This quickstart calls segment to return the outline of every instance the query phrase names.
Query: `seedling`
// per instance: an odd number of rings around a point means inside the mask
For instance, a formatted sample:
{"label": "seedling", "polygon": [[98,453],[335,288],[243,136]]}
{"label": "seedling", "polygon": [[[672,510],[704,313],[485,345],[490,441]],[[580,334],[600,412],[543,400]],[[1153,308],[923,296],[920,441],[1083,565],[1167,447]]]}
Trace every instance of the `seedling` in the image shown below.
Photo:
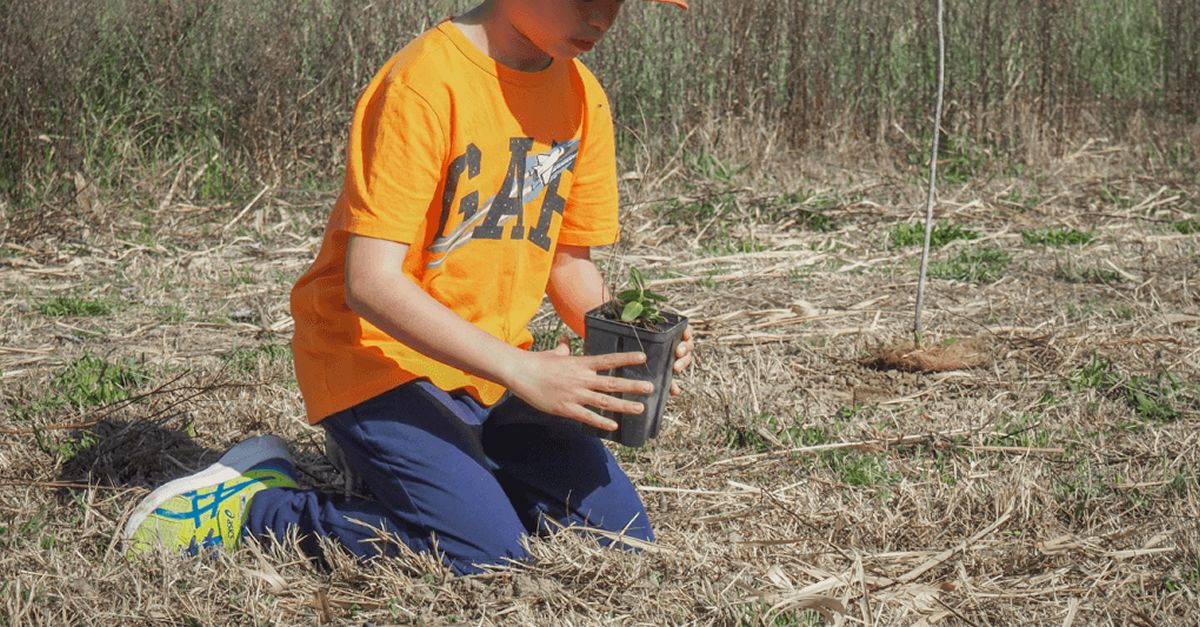
{"label": "seedling", "polygon": [[665,296],[652,291],[646,286],[646,282],[641,272],[635,268],[630,268],[630,287],[618,293],[616,297],[616,306],[621,310],[620,317],[622,322],[631,323],[648,328],[652,328],[662,322],[664,318],[659,308],[660,303],[666,302]]}
{"label": "seedling", "polygon": [[585,352],[590,355],[637,351],[646,354],[645,364],[602,373],[607,375],[651,382],[655,387],[650,395],[621,395],[627,399],[641,402],[645,408],[641,414],[619,414],[606,411],[601,413],[617,422],[620,428],[615,432],[591,430],[598,437],[615,440],[627,446],[639,447],[658,434],[661,417],[671,385],[675,353],[688,322],[685,317],[661,310],[665,297],[650,290],[643,274],[636,269],[631,269],[629,285],[618,292],[614,299],[585,314]]}

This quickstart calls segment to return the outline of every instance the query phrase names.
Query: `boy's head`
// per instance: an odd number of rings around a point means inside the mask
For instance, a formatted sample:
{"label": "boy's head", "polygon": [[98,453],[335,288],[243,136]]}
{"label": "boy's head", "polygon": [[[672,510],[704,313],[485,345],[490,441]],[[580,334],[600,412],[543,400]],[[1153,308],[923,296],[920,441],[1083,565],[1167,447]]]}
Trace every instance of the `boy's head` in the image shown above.
{"label": "boy's head", "polygon": [[[591,49],[614,24],[624,0],[497,0],[503,5],[508,18],[514,27],[532,44],[554,58],[572,58]],[[651,0],[659,2],[669,3],[687,9],[687,0]]]}

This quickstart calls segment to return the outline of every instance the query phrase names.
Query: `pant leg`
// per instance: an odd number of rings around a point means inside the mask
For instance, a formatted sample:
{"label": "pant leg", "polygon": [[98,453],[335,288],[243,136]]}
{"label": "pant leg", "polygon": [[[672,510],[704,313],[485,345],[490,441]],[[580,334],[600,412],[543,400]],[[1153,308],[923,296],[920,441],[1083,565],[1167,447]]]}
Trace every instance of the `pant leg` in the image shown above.
{"label": "pant leg", "polygon": [[527,557],[521,541],[527,532],[495,475],[481,443],[481,424],[487,413],[476,404],[449,395],[423,382],[413,381],[323,420],[328,436],[335,438],[357,476],[365,481],[377,501],[347,500],[309,490],[265,490],[251,502],[246,531],[254,536],[282,536],[293,529],[311,539],[304,550],[315,549],[317,536],[333,539],[355,554],[366,558],[381,553],[377,533],[369,527],[384,528],[418,551],[438,550],[457,573],[479,572],[475,564],[494,564]]}
{"label": "pant leg", "polygon": [[[575,524],[621,533],[638,540],[653,541],[654,537],[644,506],[632,483],[602,441],[582,431],[578,423],[539,412],[518,398],[511,397],[494,408],[484,427],[483,443],[488,456],[497,464],[496,475],[526,528],[532,533],[548,531],[543,517],[565,526]],[[601,544],[608,545],[610,540],[597,538]]]}

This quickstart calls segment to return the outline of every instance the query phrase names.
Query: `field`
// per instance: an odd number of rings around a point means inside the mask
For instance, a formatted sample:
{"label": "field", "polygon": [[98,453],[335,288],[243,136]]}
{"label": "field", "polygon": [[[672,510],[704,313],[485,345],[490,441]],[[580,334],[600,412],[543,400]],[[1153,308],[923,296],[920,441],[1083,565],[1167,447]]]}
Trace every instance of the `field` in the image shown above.
{"label": "field", "polygon": [[[0,567],[6,574],[0,599],[6,624],[152,621],[177,623],[418,622],[811,624],[825,608],[850,623],[1075,624],[1194,624],[1200,584],[1197,296],[1197,180],[1167,176],[1151,179],[1120,170],[1124,154],[1087,146],[1042,176],[957,186],[944,191],[932,273],[928,334],[937,341],[980,342],[992,360],[983,368],[929,375],[877,370],[859,364],[877,348],[909,334],[917,252],[910,227],[921,201],[918,181],[892,177],[806,188],[845,175],[830,171],[776,193],[704,181],[674,194],[629,180],[625,243],[603,259],[611,267],[640,266],[702,330],[697,367],[682,381],[688,393],[671,406],[665,434],[648,449],[617,451],[647,502],[661,542],[638,555],[601,551],[567,535],[533,545],[539,562],[481,577],[456,579],[421,556],[365,569],[342,561],[330,572],[315,569],[286,549],[270,557],[248,550],[217,560],[126,564],[113,549],[113,534],[145,489],[204,464],[243,436],[271,431],[288,439],[308,484],[333,489],[340,483],[321,456],[322,433],[305,426],[290,364],[287,290],[315,254],[329,197],[274,196],[216,219],[187,202],[165,202],[150,225],[122,224],[85,242],[5,247],[2,271],[4,418],[0,431]],[[536,323],[546,338],[556,330],[548,317]]]}
{"label": "field", "polygon": [[[1200,62],[1191,3],[1082,0],[1054,3],[1061,13],[1019,12],[1002,0],[952,12],[960,55],[955,59],[925,321],[927,342],[978,351],[984,365],[930,374],[877,368],[871,358],[911,336],[923,211],[929,56],[919,48],[930,24],[902,7],[839,13],[831,2],[695,3],[714,30],[639,5],[614,44],[645,45],[665,23],[680,30],[671,42],[711,35],[693,85],[680,76],[687,59],[660,49],[629,57],[601,48],[595,59],[620,117],[623,243],[597,256],[614,280],[637,266],[698,330],[697,357],[659,439],[644,449],[613,448],[646,502],[659,541],[638,553],[604,550],[568,532],[531,542],[536,561],[461,579],[421,554],[363,566],[339,555],[319,569],[290,546],[250,547],[212,559],[123,560],[115,536],[137,501],[156,484],[201,468],[245,436],[274,432],[287,440],[306,485],[339,492],[344,484],[323,457],[323,432],[306,425],[291,361],[288,291],[315,256],[338,184],[341,143],[354,93],[395,39],[412,35],[434,9],[397,9],[397,21],[363,26],[346,3],[298,2],[271,15],[312,29],[280,29],[280,40],[256,39],[269,20],[174,4],[165,18],[150,3],[89,1],[12,9],[0,42],[9,80],[34,77],[40,65],[99,59],[87,72],[61,74],[69,89],[38,81],[0,106],[0,611],[0,625],[420,624],[1015,625],[1192,625],[1200,623],[1200,349]],[[745,32],[763,40],[800,42],[778,74],[758,93],[720,82],[757,63],[732,45]],[[267,60],[250,71],[299,77],[264,95],[244,75],[211,70],[242,65],[253,52]],[[533,323],[539,346],[550,346],[561,329],[548,305]],[[886,64],[865,64],[880,32],[896,32]],[[36,47],[53,20],[77,35]],[[340,74],[320,65],[322,54],[355,70]],[[808,37],[827,28],[840,34],[826,47]],[[245,47],[209,48],[225,34]],[[132,37],[145,14],[145,50]],[[1036,28],[1063,25],[1044,39]]]}

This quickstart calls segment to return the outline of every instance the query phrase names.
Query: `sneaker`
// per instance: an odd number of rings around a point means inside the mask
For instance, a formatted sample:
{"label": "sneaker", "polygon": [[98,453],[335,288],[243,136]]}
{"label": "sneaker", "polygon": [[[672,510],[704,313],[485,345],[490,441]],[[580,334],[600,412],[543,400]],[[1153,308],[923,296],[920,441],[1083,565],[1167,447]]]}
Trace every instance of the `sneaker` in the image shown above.
{"label": "sneaker", "polygon": [[264,489],[276,487],[297,488],[294,471],[284,441],[275,436],[265,435],[248,439],[231,448],[216,463],[197,473],[171,481],[151,492],[135,509],[122,533],[127,553],[131,557],[161,548],[194,555],[202,549],[209,550],[222,546],[235,549],[240,541],[250,499]]}

